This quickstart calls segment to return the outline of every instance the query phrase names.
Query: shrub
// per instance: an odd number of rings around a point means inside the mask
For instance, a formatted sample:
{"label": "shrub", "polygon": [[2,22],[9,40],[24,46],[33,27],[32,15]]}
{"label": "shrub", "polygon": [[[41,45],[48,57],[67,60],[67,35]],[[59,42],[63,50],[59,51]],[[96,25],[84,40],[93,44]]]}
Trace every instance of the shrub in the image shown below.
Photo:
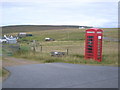
{"label": "shrub", "polygon": [[30,47],[26,46],[20,46],[20,49],[15,53],[13,54],[18,55],[25,54],[29,52],[30,51]]}

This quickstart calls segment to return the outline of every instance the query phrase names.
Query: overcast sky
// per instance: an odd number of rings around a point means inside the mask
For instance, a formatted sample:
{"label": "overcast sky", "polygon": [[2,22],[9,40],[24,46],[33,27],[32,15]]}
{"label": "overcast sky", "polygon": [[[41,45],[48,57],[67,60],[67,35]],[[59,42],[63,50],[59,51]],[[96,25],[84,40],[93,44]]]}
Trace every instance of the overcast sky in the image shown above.
{"label": "overcast sky", "polygon": [[0,9],[2,22],[1,21],[0,26],[7,25],[81,25],[97,27],[117,27],[118,25],[118,1],[120,0],[83,0],[85,1],[79,0],[2,0],[0,2],[2,6]]}

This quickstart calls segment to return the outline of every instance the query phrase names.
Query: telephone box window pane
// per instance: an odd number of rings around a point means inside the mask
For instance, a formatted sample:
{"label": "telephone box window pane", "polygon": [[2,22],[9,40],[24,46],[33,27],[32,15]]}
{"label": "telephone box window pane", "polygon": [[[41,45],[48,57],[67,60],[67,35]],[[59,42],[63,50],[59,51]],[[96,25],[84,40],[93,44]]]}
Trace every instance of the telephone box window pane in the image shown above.
{"label": "telephone box window pane", "polygon": [[100,48],[97,49],[100,50]]}
{"label": "telephone box window pane", "polygon": [[92,51],[88,51],[88,53],[92,53]]}
{"label": "telephone box window pane", "polygon": [[93,39],[88,39],[88,41],[93,41]]}
{"label": "telephone box window pane", "polygon": [[92,48],[88,48],[88,50],[92,50]]}
{"label": "telephone box window pane", "polygon": [[92,42],[88,42],[88,44],[94,44]]}
{"label": "telephone box window pane", "polygon": [[98,42],[101,42],[101,39],[98,39]]}
{"label": "telephone box window pane", "polygon": [[89,56],[94,56],[91,54],[86,54]]}
{"label": "telephone box window pane", "polygon": [[101,56],[99,53],[98,56]]}
{"label": "telephone box window pane", "polygon": [[98,42],[98,44],[101,44],[101,42]]}
{"label": "telephone box window pane", "polygon": [[97,59],[101,59],[99,56]]}
{"label": "telephone box window pane", "polygon": [[99,48],[98,53],[100,53],[100,49]]}
{"label": "telephone box window pane", "polygon": [[88,36],[88,38],[94,38],[94,36]]}
{"label": "telephone box window pane", "polygon": [[92,47],[94,46],[88,45],[88,47]]}

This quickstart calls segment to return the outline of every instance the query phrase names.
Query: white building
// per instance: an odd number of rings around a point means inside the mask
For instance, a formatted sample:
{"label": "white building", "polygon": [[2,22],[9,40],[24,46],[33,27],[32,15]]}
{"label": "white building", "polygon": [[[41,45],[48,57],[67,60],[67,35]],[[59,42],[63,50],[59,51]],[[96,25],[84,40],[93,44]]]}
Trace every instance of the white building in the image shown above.
{"label": "white building", "polygon": [[0,43],[7,43],[7,40],[5,38],[1,38],[0,41]]}
{"label": "white building", "polygon": [[7,41],[7,43],[12,44],[16,44],[17,43],[17,39],[15,38],[8,38]]}
{"label": "white building", "polygon": [[79,29],[84,29],[86,27],[79,27]]}
{"label": "white building", "polygon": [[18,37],[25,37],[26,35],[26,33],[22,32],[18,34]]}
{"label": "white building", "polygon": [[7,37],[5,34],[4,36],[1,40],[0,38],[0,43],[6,43],[13,44],[17,43],[17,38],[12,37],[14,36]]}

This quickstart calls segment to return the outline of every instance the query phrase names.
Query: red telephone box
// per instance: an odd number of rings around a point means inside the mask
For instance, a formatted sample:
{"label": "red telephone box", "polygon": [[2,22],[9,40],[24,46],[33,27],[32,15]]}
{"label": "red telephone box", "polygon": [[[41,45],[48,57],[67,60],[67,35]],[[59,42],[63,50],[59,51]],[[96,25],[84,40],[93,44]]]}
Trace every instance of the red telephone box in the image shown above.
{"label": "red telephone box", "polygon": [[103,30],[96,28],[93,28],[86,30],[86,34],[85,38],[86,36],[85,43],[85,59],[93,59],[99,62],[103,61],[102,60],[102,40]]}

